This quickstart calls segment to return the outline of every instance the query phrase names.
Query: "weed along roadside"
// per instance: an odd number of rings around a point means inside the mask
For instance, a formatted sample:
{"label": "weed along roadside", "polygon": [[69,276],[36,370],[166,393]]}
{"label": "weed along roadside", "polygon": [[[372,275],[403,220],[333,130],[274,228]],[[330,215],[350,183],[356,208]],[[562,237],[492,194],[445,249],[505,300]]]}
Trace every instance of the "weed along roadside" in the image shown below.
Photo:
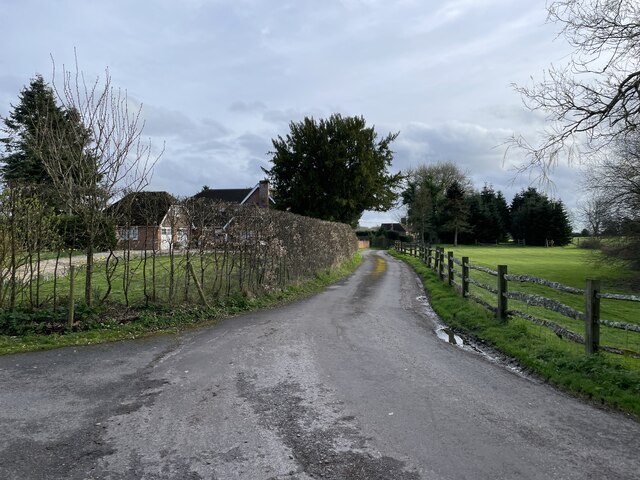
{"label": "weed along roadside", "polygon": [[[566,391],[589,400],[598,405],[613,407],[631,414],[640,420],[640,357],[639,353],[640,332],[636,330],[638,314],[622,318],[639,305],[632,300],[619,300],[605,296],[600,302],[608,302],[600,314],[612,318],[603,324],[602,318],[598,321],[590,339],[587,326],[587,342],[593,342],[585,348],[584,331],[585,320],[574,312],[585,305],[585,298],[573,292],[560,291],[545,305],[541,305],[542,289],[549,287],[536,283],[521,285],[514,275],[503,272],[502,278],[510,280],[503,290],[505,302],[499,306],[497,301],[499,289],[497,271],[481,266],[475,271],[469,259],[459,260],[439,249],[429,251],[418,246],[398,244],[391,254],[409,264],[421,278],[434,310],[453,331],[467,335],[500,351],[519,362],[522,367]],[[548,305],[555,307],[563,306],[560,313],[546,309]],[[517,253],[522,257],[527,257],[527,247]],[[527,304],[525,295],[533,297],[532,304]],[[610,307],[619,303],[624,305],[617,310]],[[459,280],[462,275],[469,279],[469,283]],[[599,331],[600,342],[596,342]],[[522,315],[513,314],[515,310]]]}

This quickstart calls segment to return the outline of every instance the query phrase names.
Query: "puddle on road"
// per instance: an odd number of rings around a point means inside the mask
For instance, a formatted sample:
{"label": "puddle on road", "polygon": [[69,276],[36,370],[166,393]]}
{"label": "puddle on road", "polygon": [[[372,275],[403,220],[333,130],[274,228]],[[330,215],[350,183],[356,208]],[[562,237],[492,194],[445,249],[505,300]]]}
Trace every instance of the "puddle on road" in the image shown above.
{"label": "puddle on road", "polygon": [[491,361],[504,367],[510,371],[526,378],[530,378],[513,360],[503,356],[498,352],[491,351],[484,346],[481,346],[468,339],[465,340],[448,327],[441,324],[438,316],[432,308],[426,296],[419,296],[415,299],[421,303],[424,308],[423,313],[436,324],[435,332],[438,338],[459,348],[479,354]]}
{"label": "puddle on road", "polygon": [[463,339],[459,336],[455,334],[452,330],[446,327],[441,327],[436,329],[436,333],[438,337],[442,340],[446,341],[451,344],[458,345],[462,346],[464,343]]}

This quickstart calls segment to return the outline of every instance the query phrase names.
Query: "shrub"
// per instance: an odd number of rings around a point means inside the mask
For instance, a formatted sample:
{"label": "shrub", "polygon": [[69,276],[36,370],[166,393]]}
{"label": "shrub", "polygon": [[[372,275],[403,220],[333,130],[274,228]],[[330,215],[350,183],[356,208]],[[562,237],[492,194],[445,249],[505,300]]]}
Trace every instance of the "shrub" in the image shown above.
{"label": "shrub", "polygon": [[586,249],[590,249],[594,250],[603,248],[602,247],[602,243],[600,239],[596,238],[585,238],[580,240],[578,244],[578,248]]}

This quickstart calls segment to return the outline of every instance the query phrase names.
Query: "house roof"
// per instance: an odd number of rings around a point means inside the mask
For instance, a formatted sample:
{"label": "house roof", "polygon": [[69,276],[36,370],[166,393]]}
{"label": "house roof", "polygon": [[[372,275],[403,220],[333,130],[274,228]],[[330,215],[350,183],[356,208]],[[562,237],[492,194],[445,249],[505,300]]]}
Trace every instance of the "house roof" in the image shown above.
{"label": "house roof", "polygon": [[140,225],[159,225],[169,210],[170,206],[176,203],[176,199],[166,191],[160,191],[150,192],[149,191],[130,193],[115,203],[108,207],[107,211],[113,214],[119,224]]}
{"label": "house roof", "polygon": [[196,194],[193,198],[202,198],[214,201],[234,203],[243,203],[256,188],[244,188],[242,189],[210,189],[204,190]]}
{"label": "house roof", "polygon": [[399,223],[382,223],[381,228],[387,231],[394,231],[400,233],[406,233],[406,229]]}
{"label": "house roof", "polygon": [[[258,184],[252,188],[234,189],[209,189],[203,190],[192,197],[192,198],[197,199],[203,198],[211,201],[233,203],[243,204],[260,188],[260,184]],[[274,198],[269,194],[269,201],[271,204],[275,204]]]}

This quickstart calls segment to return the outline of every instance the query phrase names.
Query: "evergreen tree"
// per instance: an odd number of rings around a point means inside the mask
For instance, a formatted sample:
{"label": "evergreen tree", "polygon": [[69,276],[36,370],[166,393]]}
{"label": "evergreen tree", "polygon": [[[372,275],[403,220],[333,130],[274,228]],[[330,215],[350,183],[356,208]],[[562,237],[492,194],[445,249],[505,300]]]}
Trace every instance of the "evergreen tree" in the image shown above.
{"label": "evergreen tree", "polygon": [[508,206],[501,191],[495,192],[491,186],[485,185],[480,192],[476,192],[467,199],[470,207],[470,213],[469,222],[473,228],[473,235],[464,235],[463,242],[474,242],[489,243],[506,241],[508,232],[509,222],[509,213]]}
{"label": "evergreen tree", "polygon": [[[12,187],[28,188],[36,195],[55,206],[60,210],[65,210],[67,206],[60,196],[54,194],[54,184],[61,176],[73,179],[75,184],[79,185],[83,177],[89,176],[93,179],[96,166],[95,158],[90,155],[80,155],[79,152],[87,152],[91,143],[91,134],[83,124],[78,111],[72,108],[66,109],[59,106],[52,88],[43,80],[42,76],[38,75],[19,93],[19,102],[13,109],[9,116],[3,119],[4,125],[2,129],[6,136],[0,138],[0,142],[4,147],[5,156],[1,157],[0,174],[3,180]],[[78,162],[77,159],[84,156],[90,159],[86,162]]]}
{"label": "evergreen tree", "polygon": [[317,122],[312,118],[305,118],[302,122],[290,122],[290,133],[284,138],[279,136],[272,141],[274,147],[271,170],[264,170],[269,176],[276,193],[277,208],[316,218],[347,223],[355,227],[364,210],[385,211],[393,206],[397,198],[395,191],[402,179],[402,175],[388,173],[393,156],[390,145],[397,135],[391,133],[379,141],[373,127],[367,127],[363,117],[344,117],[335,113],[328,119]]}
{"label": "evergreen tree", "polygon": [[511,233],[514,240],[524,239],[527,245],[545,245],[550,242],[559,246],[568,244],[571,240],[571,225],[566,211],[561,201],[552,201],[532,187],[515,195],[511,205]]}
{"label": "evergreen tree", "polygon": [[6,136],[0,138],[5,153],[1,160],[0,173],[4,181],[10,184],[28,184],[51,185],[51,179],[43,163],[43,157],[50,155],[49,144],[45,139],[47,133],[60,127],[64,123],[65,113],[57,104],[53,90],[45,83],[42,76],[38,75],[19,93],[19,103],[13,109],[9,116],[3,119],[4,126],[2,130]]}
{"label": "evergreen tree", "polygon": [[465,197],[465,191],[458,181],[454,180],[446,190],[443,205],[443,210],[442,219],[443,223],[442,228],[443,232],[449,233],[453,235],[453,242],[454,246],[458,246],[458,233],[471,231],[470,225],[468,221],[469,215],[469,206]]}

